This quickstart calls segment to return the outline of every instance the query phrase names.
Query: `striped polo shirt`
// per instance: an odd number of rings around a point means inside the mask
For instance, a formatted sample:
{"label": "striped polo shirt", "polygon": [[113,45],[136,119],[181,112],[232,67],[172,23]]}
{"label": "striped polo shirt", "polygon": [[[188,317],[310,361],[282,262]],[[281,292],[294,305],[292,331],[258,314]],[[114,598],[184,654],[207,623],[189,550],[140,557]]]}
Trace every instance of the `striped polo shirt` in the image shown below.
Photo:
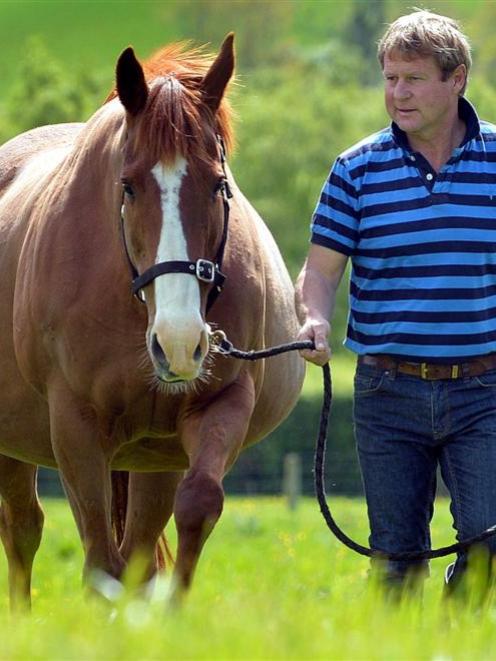
{"label": "striped polo shirt", "polygon": [[467,127],[463,144],[454,150],[448,161],[437,174],[422,155],[411,150],[405,133],[395,124],[365,139],[338,157],[325,183],[312,220],[312,242],[349,256],[352,264],[349,297],[349,318],[345,345],[358,354],[392,354],[405,360],[450,363],[496,351],[496,126],[479,120],[468,100],[460,98],[459,113]]}

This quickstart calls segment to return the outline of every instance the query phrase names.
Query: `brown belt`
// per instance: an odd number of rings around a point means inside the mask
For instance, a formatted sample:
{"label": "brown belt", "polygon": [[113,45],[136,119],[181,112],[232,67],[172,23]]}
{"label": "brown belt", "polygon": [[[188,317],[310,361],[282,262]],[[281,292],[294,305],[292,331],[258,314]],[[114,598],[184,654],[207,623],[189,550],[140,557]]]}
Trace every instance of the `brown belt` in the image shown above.
{"label": "brown belt", "polygon": [[496,369],[496,354],[491,354],[480,356],[462,363],[452,364],[441,364],[409,362],[405,361],[401,362],[390,356],[389,355],[365,355],[359,357],[358,363],[413,376],[428,380],[454,379],[478,376],[488,371]]}

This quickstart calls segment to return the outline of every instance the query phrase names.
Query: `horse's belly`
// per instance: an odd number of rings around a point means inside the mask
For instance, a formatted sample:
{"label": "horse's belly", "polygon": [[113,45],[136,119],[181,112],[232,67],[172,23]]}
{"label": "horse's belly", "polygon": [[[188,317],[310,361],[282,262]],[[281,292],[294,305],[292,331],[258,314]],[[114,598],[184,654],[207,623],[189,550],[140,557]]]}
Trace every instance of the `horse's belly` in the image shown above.
{"label": "horse's belly", "polygon": [[294,353],[267,358],[263,378],[263,383],[250,423],[244,446],[250,445],[265,437],[279,425],[289,414],[295,405],[301,390],[305,373],[305,368],[303,360],[298,353]]}
{"label": "horse's belly", "polygon": [[176,436],[166,438],[142,438],[135,442],[122,446],[115,455],[112,461],[112,469],[119,470],[129,470],[141,472],[160,471],[179,471],[186,470],[189,466],[188,458],[178,440]]}
{"label": "horse's belly", "polygon": [[8,401],[9,397],[2,396],[0,412],[0,453],[27,463],[39,464],[49,467],[56,467],[56,462],[53,453],[50,436],[48,409],[41,407],[36,403],[24,400]]}

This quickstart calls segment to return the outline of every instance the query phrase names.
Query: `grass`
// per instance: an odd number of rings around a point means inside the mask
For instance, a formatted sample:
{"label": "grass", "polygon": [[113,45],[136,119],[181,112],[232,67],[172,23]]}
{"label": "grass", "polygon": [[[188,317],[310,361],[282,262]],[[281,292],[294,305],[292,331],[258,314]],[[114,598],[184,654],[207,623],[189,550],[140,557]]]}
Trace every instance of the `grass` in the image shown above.
{"label": "grass", "polygon": [[[367,580],[368,561],[345,549],[328,533],[314,500],[304,500],[295,512],[290,512],[281,498],[247,499],[228,498],[223,516],[206,547],[199,566],[193,590],[181,611],[166,611],[164,604],[165,583],[149,604],[128,594],[109,606],[93,599],[85,599],[80,584],[81,550],[66,503],[58,500],[45,501],[47,520],[44,540],[35,565],[33,612],[30,617],[11,619],[7,614],[5,562],[0,562],[0,588],[2,596],[0,659],[330,659],[494,659],[496,606],[493,601],[480,611],[462,606],[450,609],[441,599],[442,574],[446,561],[434,560],[422,603],[413,600],[392,605],[385,602]],[[364,543],[366,535],[366,513],[361,500],[333,499],[333,509],[347,531]],[[452,540],[450,517],[445,501],[440,501],[433,530],[436,545]]]}

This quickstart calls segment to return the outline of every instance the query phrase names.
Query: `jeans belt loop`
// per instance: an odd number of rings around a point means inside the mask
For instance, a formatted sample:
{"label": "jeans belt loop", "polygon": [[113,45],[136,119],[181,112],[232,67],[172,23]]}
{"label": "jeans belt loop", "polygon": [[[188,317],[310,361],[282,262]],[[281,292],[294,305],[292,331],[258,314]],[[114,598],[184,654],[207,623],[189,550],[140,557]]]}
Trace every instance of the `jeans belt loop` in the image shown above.
{"label": "jeans belt loop", "polygon": [[398,370],[398,364],[397,362],[393,360],[390,364],[385,366],[385,370],[384,374],[390,379],[392,380],[396,379]]}

